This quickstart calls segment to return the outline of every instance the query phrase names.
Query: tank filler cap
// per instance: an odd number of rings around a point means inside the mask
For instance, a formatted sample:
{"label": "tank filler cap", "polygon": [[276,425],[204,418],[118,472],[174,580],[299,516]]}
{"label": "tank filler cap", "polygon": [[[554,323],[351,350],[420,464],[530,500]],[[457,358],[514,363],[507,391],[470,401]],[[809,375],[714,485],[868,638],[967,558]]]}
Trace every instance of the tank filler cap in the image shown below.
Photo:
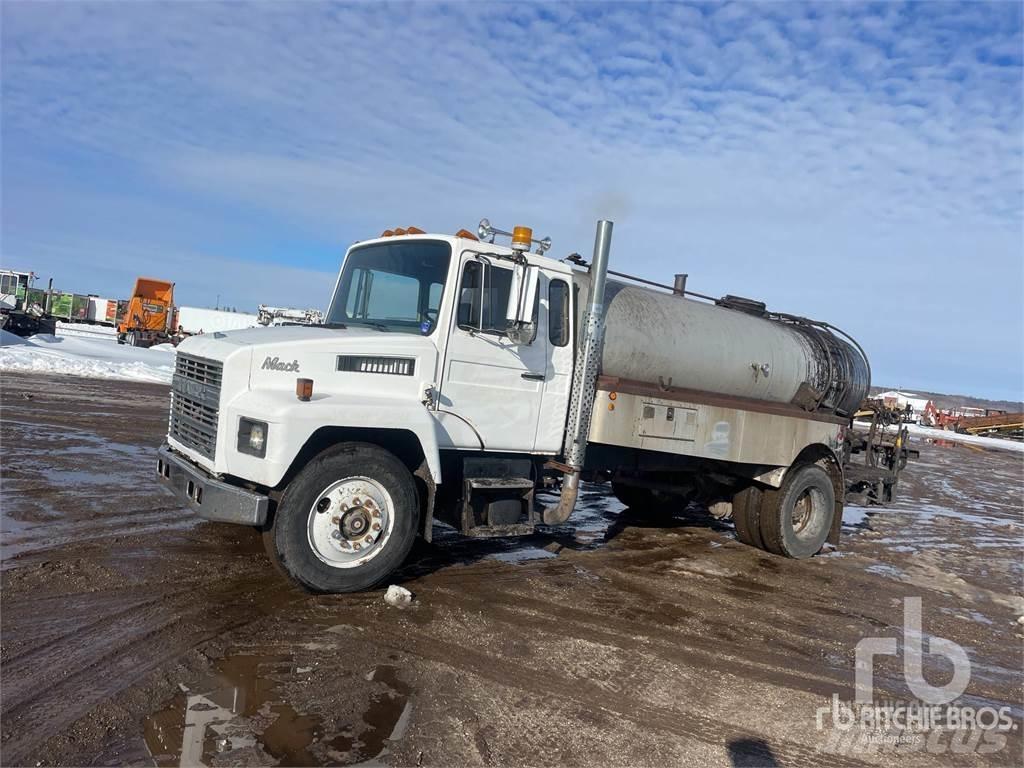
{"label": "tank filler cap", "polygon": [[715,301],[716,305],[758,316],[764,316],[767,312],[766,304],[761,301],[733,295],[727,295]]}

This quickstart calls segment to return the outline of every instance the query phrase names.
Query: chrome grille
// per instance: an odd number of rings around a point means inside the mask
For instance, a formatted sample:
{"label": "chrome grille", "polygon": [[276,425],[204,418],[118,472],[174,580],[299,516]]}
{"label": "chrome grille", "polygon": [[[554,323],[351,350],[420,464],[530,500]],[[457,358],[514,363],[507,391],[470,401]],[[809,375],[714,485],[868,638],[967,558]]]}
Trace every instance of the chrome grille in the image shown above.
{"label": "chrome grille", "polygon": [[215,453],[222,372],[222,363],[179,352],[176,357],[176,369],[172,381],[171,408],[169,435],[208,458],[213,459]]}
{"label": "chrome grille", "polygon": [[222,378],[222,363],[181,353],[176,355],[176,374],[206,384],[215,385],[219,391]]}

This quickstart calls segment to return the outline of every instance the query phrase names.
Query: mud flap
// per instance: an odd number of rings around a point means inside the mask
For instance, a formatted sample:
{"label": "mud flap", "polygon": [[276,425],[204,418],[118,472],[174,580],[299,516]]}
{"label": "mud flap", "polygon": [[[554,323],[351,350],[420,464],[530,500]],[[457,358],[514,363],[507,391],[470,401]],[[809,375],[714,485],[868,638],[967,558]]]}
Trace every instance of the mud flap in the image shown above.
{"label": "mud flap", "polygon": [[834,506],[834,516],[831,528],[826,539],[827,543],[837,547],[839,544],[843,513],[844,504],[841,498],[837,496]]}
{"label": "mud flap", "polygon": [[425,498],[421,499],[420,510],[421,514],[420,519],[422,537],[428,543],[432,542],[432,532],[436,494],[436,486],[425,458],[412,475],[422,482],[426,490]]}

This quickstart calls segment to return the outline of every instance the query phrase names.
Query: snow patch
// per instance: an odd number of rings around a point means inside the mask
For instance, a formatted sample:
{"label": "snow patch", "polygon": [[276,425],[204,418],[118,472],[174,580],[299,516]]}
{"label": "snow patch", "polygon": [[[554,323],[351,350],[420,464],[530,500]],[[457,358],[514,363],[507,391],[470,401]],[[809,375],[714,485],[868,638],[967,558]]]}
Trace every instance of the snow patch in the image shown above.
{"label": "snow patch", "polygon": [[848,505],[843,507],[842,518],[842,525],[857,527],[865,524],[867,520],[869,511],[867,508],[853,505]]}
{"label": "snow patch", "polygon": [[116,343],[117,333],[117,329],[113,326],[107,326],[95,324],[66,322],[64,321],[57,321],[56,326],[56,336],[81,337],[107,341],[111,343]]}
{"label": "snow patch", "polygon": [[107,339],[45,335],[22,338],[5,331],[0,331],[0,371],[39,373],[169,384],[173,373],[175,354],[173,346],[166,344],[147,349],[118,345]]}

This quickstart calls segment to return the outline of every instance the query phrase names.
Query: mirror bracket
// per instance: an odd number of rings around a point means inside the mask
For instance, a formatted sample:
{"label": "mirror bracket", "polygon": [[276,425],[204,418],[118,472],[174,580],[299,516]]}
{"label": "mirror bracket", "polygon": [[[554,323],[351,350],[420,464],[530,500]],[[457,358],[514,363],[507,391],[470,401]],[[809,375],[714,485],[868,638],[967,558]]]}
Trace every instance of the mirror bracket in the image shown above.
{"label": "mirror bracket", "polygon": [[531,265],[524,259],[515,266],[507,304],[506,318],[509,338],[516,343],[529,343],[533,337],[533,325],[532,314],[537,294],[540,272],[539,267]]}

